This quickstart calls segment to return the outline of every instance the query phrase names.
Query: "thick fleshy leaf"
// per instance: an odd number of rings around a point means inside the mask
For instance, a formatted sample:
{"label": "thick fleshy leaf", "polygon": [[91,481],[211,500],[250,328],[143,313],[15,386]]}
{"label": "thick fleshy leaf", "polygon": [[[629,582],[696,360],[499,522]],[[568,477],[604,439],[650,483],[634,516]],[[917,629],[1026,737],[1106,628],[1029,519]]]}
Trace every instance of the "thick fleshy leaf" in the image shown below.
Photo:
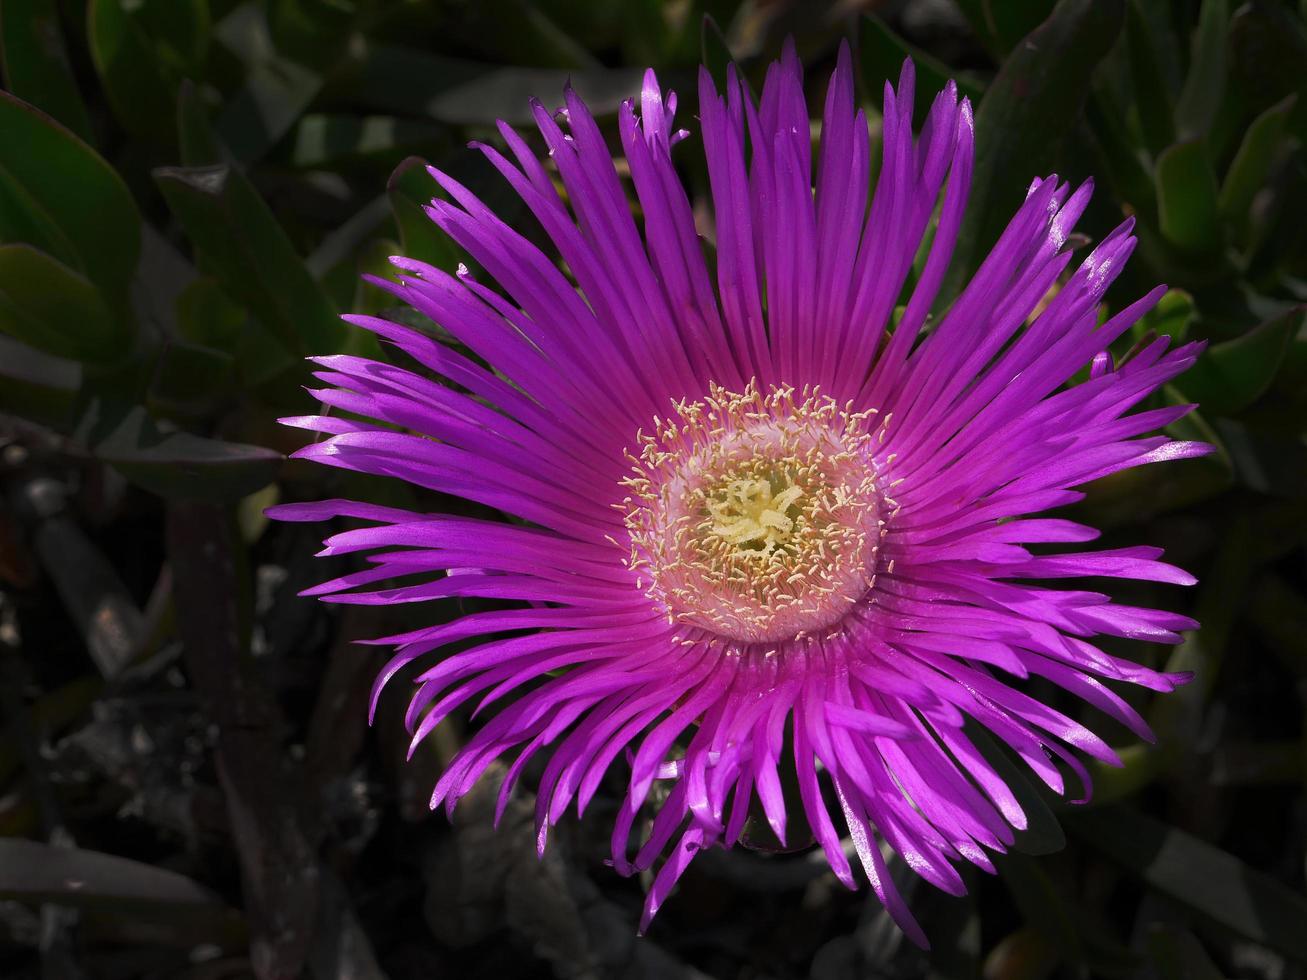
{"label": "thick fleshy leaf", "polygon": [[[601,25],[607,21],[615,26],[620,19],[622,52],[627,62],[637,64],[659,64],[662,58],[662,39],[667,29],[661,13],[666,4],[659,0],[588,0],[583,4],[559,3],[555,0],[480,0],[461,11],[459,31],[462,36],[473,38],[473,50],[500,64],[516,64],[568,70],[583,70],[599,66],[600,62],[591,49],[577,23]],[[628,43],[629,34],[638,32],[642,36],[637,44]],[[605,33],[616,42],[614,30]]]}
{"label": "thick fleshy leaf", "polygon": [[724,34],[717,22],[710,14],[704,14],[701,26],[701,62],[709,71],[718,90],[726,90],[727,68],[735,59]]}
{"label": "thick fleshy leaf", "polygon": [[306,354],[336,348],[343,331],[329,298],[308,272],[271,211],[246,178],[233,167],[225,164],[207,167],[159,168],[153,174],[168,204],[200,252],[205,256],[227,293],[245,304],[289,349]]}
{"label": "thick fleshy leaf", "polygon": [[96,288],[82,276],[48,255],[25,244],[0,245],[0,330],[25,344],[55,356],[84,362],[103,363],[119,359],[130,351],[131,332],[104,302]]}
{"label": "thick fleshy leaf", "polygon": [[1302,962],[1307,962],[1307,899],[1274,879],[1253,869],[1229,853],[1186,832],[1124,807],[1110,807],[1079,812],[1065,819],[1077,833],[1156,890],[1242,936],[1271,947]]}
{"label": "thick fleshy leaf", "polygon": [[[76,254],[73,268],[111,295],[124,295],[138,261],[141,245],[141,220],[134,201],[119,175],[78,137],[44,113],[5,92],[0,92],[0,169],[12,184],[22,188],[22,196],[0,194],[0,235],[6,240],[16,239],[10,229],[35,222],[55,234]],[[13,217],[8,213],[11,208],[39,210]]]}
{"label": "thick fleshy leaf", "polygon": [[370,159],[393,159],[397,153],[440,144],[441,130],[430,124],[389,116],[360,116],[336,114],[310,114],[302,117],[294,129],[290,160],[295,166],[304,168],[335,167]]}
{"label": "thick fleshy leaf", "polygon": [[101,852],[56,846],[35,841],[0,839],[0,897],[34,904],[49,902],[80,908],[136,909],[140,914],[163,917],[199,915],[227,921],[229,929],[241,930],[240,915],[227,907],[219,896],[189,878],[166,869]]}
{"label": "thick fleshy leaf", "polygon": [[207,108],[197,87],[188,80],[183,82],[179,89],[177,105],[176,120],[180,161],[185,167],[212,165],[228,162],[229,156],[214,133]]}
{"label": "thick fleshy leaf", "polygon": [[[1174,439],[1207,443],[1217,448],[1215,453],[1166,467],[1143,467],[1120,471],[1096,481],[1086,488],[1087,499],[1079,508],[1079,518],[1100,528],[1132,524],[1216,497],[1232,485],[1235,478],[1231,457],[1219,435],[1203,417],[1200,411],[1192,411],[1166,427],[1165,432]],[[1164,403],[1172,406],[1191,404],[1193,400],[1169,385],[1163,388]]]}
{"label": "thick fleshy leaf", "polygon": [[89,0],[87,7],[87,37],[92,58],[115,116],[124,127],[136,135],[160,144],[168,144],[173,140],[172,124],[174,109],[175,84],[169,80],[147,36],[122,0]]}
{"label": "thick fleshy leaf", "polygon": [[1307,486],[1307,447],[1299,434],[1291,430],[1279,431],[1260,424],[1253,413],[1249,419],[1219,418],[1216,423],[1233,464],[1235,474],[1240,484],[1256,493],[1291,499],[1301,499]]}
{"label": "thick fleshy leaf", "polygon": [[910,57],[914,64],[919,91],[915,101],[914,123],[918,128],[924,123],[935,94],[943,89],[950,78],[957,83],[959,94],[978,102],[985,90],[979,82],[959,72],[906,41],[874,13],[865,15],[860,22],[858,51],[864,86],[870,91],[875,91],[881,80],[896,77],[904,60]]}
{"label": "thick fleshy leaf", "polygon": [[1198,402],[1208,415],[1231,415],[1247,408],[1270,387],[1292,341],[1302,327],[1307,316],[1304,307],[1298,307],[1258,326],[1236,339],[1213,345],[1177,383],[1187,396]]}
{"label": "thick fleshy leaf", "polygon": [[1148,933],[1147,946],[1152,963],[1160,980],[1222,980],[1224,975],[1212,961],[1197,938],[1189,931],[1173,925],[1154,924]]}
{"label": "thick fleshy leaf", "polygon": [[83,266],[78,252],[53,218],[33,195],[0,165],[0,235],[5,241],[26,243],[43,251],[67,265],[80,270]]}
{"label": "thick fleshy leaf", "polygon": [[[364,276],[388,279],[394,270],[391,260],[393,256],[408,253],[393,239],[378,238],[359,248],[353,255],[355,264],[348,269],[352,279],[353,291],[349,308],[360,315],[378,315],[393,305],[393,294],[376,286]],[[351,353],[360,353],[358,345],[363,342],[370,348],[365,356],[376,359],[382,351],[371,331],[361,330],[350,330],[348,337]]]}
{"label": "thick fleshy leaf", "polygon": [[0,5],[0,61],[3,65],[4,87],[18,97],[50,114],[83,140],[92,140],[89,117],[74,80],[57,14],[54,0],[5,0]]}
{"label": "thick fleshy leaf", "polygon": [[532,121],[530,99],[538,98],[547,105],[558,104],[560,91],[569,83],[595,114],[614,113],[622,101],[640,92],[641,72],[636,69],[599,69],[569,72],[558,70],[499,66],[436,55],[396,45],[371,45],[358,78],[351,83],[347,96],[355,104],[387,113],[421,115],[454,124],[492,124],[500,119],[515,125]]}
{"label": "thick fleshy leaf", "polygon": [[220,32],[223,41],[241,56],[274,49],[281,54],[315,70],[328,71],[338,66],[344,45],[348,43],[350,32],[358,26],[361,5],[356,3],[324,2],[320,0],[269,0],[263,4],[245,6],[266,9],[266,23],[255,33],[244,33],[251,29],[240,22],[251,15],[239,7],[224,19]]}
{"label": "thick fleshy leaf", "polygon": [[[1231,4],[1234,9],[1230,22],[1227,44],[1229,63],[1229,89],[1233,100],[1237,99],[1241,109],[1253,114],[1262,112],[1290,94],[1297,93],[1301,105],[1307,100],[1307,77],[1301,66],[1307,62],[1307,12],[1301,4],[1292,4]],[[1307,141],[1307,112],[1294,112],[1290,125],[1300,142]]]}
{"label": "thick fleshy leaf", "polygon": [[1171,244],[1186,254],[1194,256],[1210,256],[1219,252],[1222,240],[1217,201],[1219,191],[1208,148],[1202,140],[1196,139],[1170,146],[1157,161],[1156,174],[1159,224],[1162,235]]}
{"label": "thick fleshy leaf", "polygon": [[1010,790],[1026,815],[1027,826],[1017,830],[1014,849],[1024,854],[1037,855],[1058,852],[1065,846],[1066,839],[1058,820],[1028,775],[1028,771],[1018,764],[978,722],[968,718],[965,727],[965,734]]}
{"label": "thick fleshy leaf", "polygon": [[159,60],[167,69],[181,77],[197,75],[204,69],[211,35],[209,0],[134,0],[128,6],[133,16],[143,27]]}
{"label": "thick fleshy leaf", "polygon": [[112,465],[135,483],[162,496],[173,498],[232,501],[237,500],[268,484],[275,476],[282,459],[281,455],[263,447],[210,439],[179,431],[161,432],[141,407],[130,411],[109,433],[92,447],[97,457]]}
{"label": "thick fleshy leaf", "polygon": [[50,355],[5,336],[0,336],[0,411],[16,414],[22,417],[61,428],[69,422],[82,376],[81,367],[75,362]]}
{"label": "thick fleshy leaf", "polygon": [[1196,308],[1192,295],[1184,290],[1172,289],[1165,294],[1154,308],[1134,325],[1132,332],[1136,338],[1143,338],[1149,335],[1171,337],[1174,346],[1183,343],[1188,339],[1189,330],[1196,314]]}
{"label": "thick fleshy leaf", "polygon": [[1159,154],[1175,140],[1173,109],[1170,96],[1158,60],[1155,44],[1150,25],[1139,7],[1140,0],[1128,0],[1126,7],[1126,21],[1125,30],[1134,96],[1139,115],[1139,121],[1145,143],[1153,155]]}
{"label": "thick fleshy leaf", "polygon": [[1125,122],[1125,111],[1105,85],[1100,85],[1092,92],[1086,104],[1085,115],[1088,124],[1087,131],[1097,152],[1095,170],[1098,178],[1104,178],[1119,198],[1129,203],[1145,222],[1138,229],[1142,233],[1148,229],[1148,222],[1155,222],[1155,191],[1152,174],[1144,165],[1136,141]]}
{"label": "thick fleshy leaf", "polygon": [[245,310],[223,293],[219,284],[211,278],[201,277],[188,285],[177,297],[177,322],[179,335],[191,343],[232,351],[238,346],[247,318]]}
{"label": "thick fleshy leaf", "polygon": [[235,357],[226,350],[180,341],[172,341],[160,353],[148,397],[150,407],[162,414],[198,415],[214,408],[228,391],[234,368]]}
{"label": "thick fleshy leaf", "polygon": [[1222,217],[1236,229],[1245,227],[1254,196],[1263,185],[1282,146],[1286,127],[1297,102],[1297,94],[1291,94],[1261,114],[1249,127],[1221,185],[1219,196],[1219,206]]}
{"label": "thick fleshy leaf", "polygon": [[220,23],[217,33],[226,46],[246,59],[244,85],[224,105],[215,125],[219,137],[238,161],[248,162],[258,158],[291,128],[321,89],[324,79],[319,72],[279,53],[273,45],[262,4],[243,4]]}
{"label": "thick fleshy leaf", "polygon": [[1229,26],[1228,0],[1203,0],[1198,27],[1193,40],[1193,51],[1188,74],[1175,109],[1176,127],[1180,140],[1190,140],[1201,136],[1211,128],[1224,93],[1226,80],[1226,38]]}
{"label": "thick fleshy leaf", "polygon": [[436,195],[437,186],[427,169],[427,161],[417,157],[409,157],[400,163],[392,173],[387,184],[388,195],[400,235],[403,254],[453,273],[461,259],[460,252],[449,237],[436,226],[424,209]]}
{"label": "thick fleshy leaf", "polygon": [[256,385],[276,376],[293,364],[295,359],[288,349],[278,341],[275,335],[252,324],[249,312],[230,297],[214,279],[203,277],[190,284],[177,298],[178,335],[194,344],[234,353],[242,383]]}
{"label": "thick fleshy leaf", "polygon": [[1015,3],[1004,0],[959,0],[957,5],[965,16],[981,42],[998,61],[1018,45],[1024,38],[1047,17],[1053,8],[1053,0],[1027,0]]}
{"label": "thick fleshy leaf", "polygon": [[[1193,411],[1165,428],[1166,433],[1174,439],[1201,442],[1215,447],[1216,451],[1204,457],[1187,461],[1185,467],[1172,467],[1169,476],[1162,478],[1154,477],[1149,485],[1156,496],[1143,505],[1136,501],[1134,519],[1142,519],[1148,515],[1176,510],[1216,496],[1234,483],[1234,466],[1231,455],[1219,433],[1208,422],[1201,411]],[[1188,400],[1172,386],[1163,388],[1164,401],[1172,405],[1187,404]]]}
{"label": "thick fleshy leaf", "polygon": [[1001,877],[1025,921],[1045,938],[1052,941],[1060,956],[1073,963],[1084,962],[1085,950],[1078,925],[1050,876],[1036,861],[1024,854],[1014,853],[1001,856],[995,863]]}
{"label": "thick fleshy leaf", "polygon": [[973,187],[986,189],[970,201],[943,295],[952,297],[993,243],[1027,190],[1029,178],[1014,176],[1043,173],[1055,162],[1061,141],[1075,126],[1090,86],[1093,68],[1112,46],[1120,30],[1123,17],[1122,0],[1061,0],[1050,16],[1007,59],[981,101],[976,118],[976,142]]}
{"label": "thick fleshy leaf", "polygon": [[[305,260],[305,266],[316,280],[323,281],[335,270],[340,270],[357,259],[360,252],[382,232],[390,209],[387,197],[379,195],[363,205],[358,211],[324,238],[315,250]],[[348,298],[353,296],[353,276],[352,271],[340,305],[348,307]]]}

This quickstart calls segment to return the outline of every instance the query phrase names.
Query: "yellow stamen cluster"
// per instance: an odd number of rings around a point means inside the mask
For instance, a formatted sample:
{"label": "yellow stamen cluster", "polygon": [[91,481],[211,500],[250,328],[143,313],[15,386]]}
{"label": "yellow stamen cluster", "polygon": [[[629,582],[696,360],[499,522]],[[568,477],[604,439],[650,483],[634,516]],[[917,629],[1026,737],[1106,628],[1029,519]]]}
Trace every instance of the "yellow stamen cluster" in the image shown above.
{"label": "yellow stamen cluster", "polygon": [[739,394],[713,384],[702,401],[675,403],[673,418],[654,420],[653,433],[638,433],[638,455],[630,453],[633,472],[623,483],[632,493],[622,502],[631,543],[629,566],[638,571],[647,594],[665,607],[670,620],[744,643],[770,643],[799,637],[837,622],[873,586],[877,545],[883,530],[879,514],[882,497],[871,458],[874,432],[867,423],[873,412],[856,412],[813,389],[774,387],[763,393],[753,381]]}

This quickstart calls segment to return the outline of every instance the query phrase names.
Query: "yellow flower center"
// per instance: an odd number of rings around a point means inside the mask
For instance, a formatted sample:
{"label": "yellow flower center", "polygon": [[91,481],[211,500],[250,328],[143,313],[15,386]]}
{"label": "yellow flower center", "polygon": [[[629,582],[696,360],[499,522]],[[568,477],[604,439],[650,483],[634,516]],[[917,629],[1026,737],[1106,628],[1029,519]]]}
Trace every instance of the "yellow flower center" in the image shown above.
{"label": "yellow flower center", "polygon": [[629,566],[638,571],[645,592],[665,608],[670,621],[744,643],[770,643],[792,639],[837,623],[874,583],[877,546],[883,532],[876,470],[871,459],[870,412],[856,413],[813,390],[774,387],[764,393],[752,382],[740,394],[713,385],[704,401],[676,403],[674,419],[655,419],[653,434],[639,433],[639,454],[630,453],[634,471],[624,484],[633,492],[623,503],[631,545]]}

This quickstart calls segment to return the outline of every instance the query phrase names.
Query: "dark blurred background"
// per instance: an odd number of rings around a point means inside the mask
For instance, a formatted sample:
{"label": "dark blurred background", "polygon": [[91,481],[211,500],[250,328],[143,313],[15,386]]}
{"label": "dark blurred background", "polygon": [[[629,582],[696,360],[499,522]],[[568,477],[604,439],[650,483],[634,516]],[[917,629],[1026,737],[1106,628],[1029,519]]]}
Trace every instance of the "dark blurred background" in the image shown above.
{"label": "dark blurred background", "polygon": [[[1306,975],[1307,543],[1307,179],[1307,3],[1267,0],[922,0],[912,3],[685,0],[0,0],[0,786],[0,978],[772,978],[967,977],[1300,978]],[[1175,432],[1217,444],[1214,457],[1119,474],[1094,486],[1074,516],[1105,528],[1105,543],[1156,544],[1202,580],[1195,589],[1113,584],[1124,599],[1193,613],[1205,627],[1175,650],[1128,643],[1113,651],[1197,675],[1170,698],[1123,691],[1158,730],[1154,747],[1070,704],[1122,750],[1124,770],[1096,770],[1093,803],[1068,807],[1010,774],[1034,819],[995,877],[969,872],[970,896],[950,899],[895,868],[936,948],[925,954],[904,941],[870,894],[843,891],[815,851],[714,850],[699,857],[644,939],[634,937],[643,886],[604,867],[610,818],[623,788],[618,766],[584,822],[561,826],[544,861],[535,859],[531,794],[522,790],[496,833],[485,791],[467,798],[454,825],[425,807],[436,772],[464,737],[466,718],[446,725],[405,766],[402,677],[367,728],[366,695],[381,654],[351,643],[457,611],[324,606],[295,593],[352,566],[313,557],[321,527],[268,524],[261,511],[273,502],[344,495],[434,510],[449,504],[408,488],[282,460],[301,436],[273,419],[311,410],[305,354],[345,351],[390,358],[337,312],[383,312],[437,332],[359,280],[399,251],[452,270],[462,258],[419,211],[436,190],[422,163],[449,169],[529,235],[540,232],[467,140],[495,138],[493,120],[528,121],[528,95],[556,106],[570,77],[613,136],[613,112],[649,64],[683,96],[680,122],[693,132],[675,156],[701,209],[707,185],[695,124],[695,67],[703,60],[719,78],[733,56],[754,86],[789,34],[807,65],[814,117],[841,38],[851,43],[875,139],[882,81],[914,56],[920,105],[951,76],[978,107],[977,163],[970,215],[950,277],[951,291],[972,271],[1034,175],[1095,176],[1098,191],[1075,241],[1083,247],[1134,214],[1141,246],[1107,304],[1115,309],[1161,280],[1175,288],[1117,354],[1151,331],[1211,341],[1203,360],[1157,399],[1203,403]]]}

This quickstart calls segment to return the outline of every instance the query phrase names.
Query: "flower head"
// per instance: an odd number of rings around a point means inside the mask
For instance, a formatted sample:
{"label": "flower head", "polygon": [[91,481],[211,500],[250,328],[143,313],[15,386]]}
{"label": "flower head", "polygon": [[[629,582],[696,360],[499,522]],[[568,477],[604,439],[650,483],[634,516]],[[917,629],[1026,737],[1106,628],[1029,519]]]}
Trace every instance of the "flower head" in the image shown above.
{"label": "flower head", "polygon": [[[987,869],[1027,820],[1014,794],[962,727],[968,717],[986,728],[1059,794],[1065,785],[1054,755],[1085,779],[1081,755],[1116,764],[1114,750],[1078,722],[1020,690],[1025,677],[1051,680],[1148,738],[1147,725],[1105,681],[1168,691],[1183,680],[1104,653],[1098,634],[1174,643],[1193,621],[1052,581],[1093,575],[1191,584],[1152,547],[1074,551],[1098,532],[1064,518],[1029,516],[1078,501],[1082,484],[1130,466],[1203,454],[1208,447],[1146,435],[1184,415],[1188,406],[1130,410],[1194,361],[1200,347],[1153,339],[1115,366],[1107,348],[1163,295],[1160,287],[1100,324],[1098,305],[1135,245],[1126,221],[1069,273],[1068,235],[1092,190],[1040,178],[968,285],[934,324],[926,325],[957,238],[973,165],[972,111],[951,85],[935,99],[920,137],[912,136],[913,66],[885,93],[880,178],[869,201],[869,126],[855,104],[847,49],[827,89],[819,153],[814,161],[799,66],[792,49],[770,71],[757,106],[732,72],[723,96],[702,71],[699,116],[715,214],[713,266],[672,161],[676,100],[648,72],[639,102],[622,106],[619,130],[642,225],[592,115],[571,90],[559,114],[533,107],[553,173],[507,125],[500,132],[513,158],[479,147],[529,206],[558,251],[545,254],[444,172],[431,171],[453,201],[433,200],[429,216],[489,274],[486,281],[397,257],[398,281],[377,283],[451,333],[470,354],[385,318],[348,317],[411,357],[419,371],[349,356],[319,357],[322,404],[351,413],[286,420],[325,436],[297,453],[325,464],[394,477],[494,509],[506,520],[420,513],[337,500],[278,507],[282,520],[361,519],[369,525],[329,536],[325,554],[369,551],[367,567],[307,591],[335,602],[381,604],[482,596],[505,606],[382,640],[397,651],[376,686],[421,658],[408,717],[415,745],[461,705],[475,702],[487,719],[442,773],[431,802],[451,808],[496,760],[509,758],[500,809],[529,759],[547,758],[536,797],[540,848],[569,805],[583,812],[611,768],[630,767],[611,847],[620,873],[658,866],[645,906],[646,925],[699,849],[736,842],[755,800],[779,839],[798,805],[842,883],[856,885],[840,839],[847,833],[875,892],[916,941],[926,942],[886,873],[879,838],[933,885],[958,894],[962,860]],[[895,310],[942,194],[924,264]],[[645,809],[654,810],[645,841],[632,856],[629,838]],[[795,773],[799,800],[783,795],[781,771]],[[655,780],[667,781],[659,805],[647,807]]]}

